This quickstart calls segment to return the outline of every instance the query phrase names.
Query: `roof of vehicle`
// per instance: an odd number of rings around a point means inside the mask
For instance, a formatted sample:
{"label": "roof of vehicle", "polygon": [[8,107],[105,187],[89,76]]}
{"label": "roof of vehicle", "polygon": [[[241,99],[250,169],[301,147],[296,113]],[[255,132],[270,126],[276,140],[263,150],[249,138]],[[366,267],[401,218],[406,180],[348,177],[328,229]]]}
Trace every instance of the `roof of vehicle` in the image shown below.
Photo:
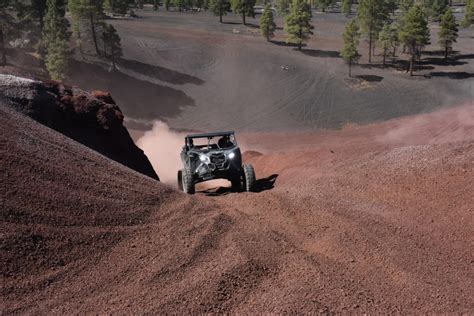
{"label": "roof of vehicle", "polygon": [[222,132],[213,132],[209,133],[191,134],[187,135],[186,138],[203,138],[221,136],[229,136],[234,134],[234,131],[224,131]]}

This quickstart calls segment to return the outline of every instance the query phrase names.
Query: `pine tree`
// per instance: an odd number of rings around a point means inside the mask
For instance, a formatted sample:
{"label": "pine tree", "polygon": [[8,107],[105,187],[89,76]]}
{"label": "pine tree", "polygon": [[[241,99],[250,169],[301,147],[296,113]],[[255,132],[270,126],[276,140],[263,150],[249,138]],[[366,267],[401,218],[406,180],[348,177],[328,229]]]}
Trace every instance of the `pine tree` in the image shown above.
{"label": "pine tree", "polygon": [[468,27],[473,24],[474,24],[474,0],[466,0],[465,13],[463,20],[461,24],[464,27]]}
{"label": "pine tree", "polygon": [[321,7],[322,12],[325,12],[327,8],[335,3],[335,0],[317,0],[317,4],[320,9]]}
{"label": "pine tree", "polygon": [[383,55],[383,65],[385,65],[386,61],[386,57],[388,52],[391,47],[392,42],[391,35],[390,24],[386,23],[381,30],[378,35],[378,43],[382,49]]}
{"label": "pine tree", "polygon": [[43,30],[44,22],[44,18],[46,11],[47,6],[46,4],[46,0],[31,0],[31,4],[32,14],[34,18],[38,19],[41,32]]}
{"label": "pine tree", "polygon": [[376,37],[377,33],[381,30],[384,22],[388,19],[387,8],[383,0],[361,0],[358,7],[357,14],[361,27],[362,31],[368,34],[369,38],[369,62],[372,62],[372,54],[373,42]]}
{"label": "pine tree", "polygon": [[128,10],[128,5],[129,1],[127,0],[105,0],[104,3],[104,9],[108,11],[115,14],[126,14]]}
{"label": "pine tree", "polygon": [[423,47],[429,44],[430,36],[427,19],[425,14],[422,9],[419,5],[415,5],[409,10],[404,18],[404,24],[401,30],[400,29],[399,37],[402,43],[406,45],[409,49],[409,53],[411,54],[410,62],[408,71],[413,75],[414,64],[416,56],[419,56]]}
{"label": "pine tree", "polygon": [[233,12],[242,16],[242,21],[244,25],[246,25],[246,21],[245,17],[247,16],[250,17],[254,17],[255,15],[253,8],[256,2],[256,0],[231,0],[232,8]]}
{"label": "pine tree", "polygon": [[285,26],[284,28],[288,35],[286,42],[289,43],[293,43],[298,45],[298,49],[301,50],[303,42],[307,40],[312,33],[313,26],[310,23],[312,17],[310,5],[302,0],[294,0],[290,8],[290,13],[286,16],[285,21]]}
{"label": "pine tree", "polygon": [[264,11],[260,19],[260,29],[262,34],[267,40],[268,41],[274,36],[274,32],[276,28],[276,25],[274,21],[273,12],[272,13],[270,2],[265,5]]}
{"label": "pine tree", "polygon": [[390,25],[389,34],[390,42],[390,46],[393,50],[392,53],[392,57],[394,61],[396,54],[396,49],[399,45],[399,37],[398,24],[392,22]]}
{"label": "pine tree", "polygon": [[186,8],[186,0],[172,0],[172,3],[174,7],[178,8],[179,13],[180,12],[184,9]]}
{"label": "pine tree", "polygon": [[433,0],[433,3],[431,7],[431,15],[434,21],[439,21],[441,17],[445,12],[446,10],[447,9],[445,0]]}
{"label": "pine tree", "polygon": [[78,37],[78,41],[81,41],[81,34],[80,29],[82,24],[88,24],[90,29],[90,33],[94,46],[96,52],[100,57],[101,53],[99,49],[97,36],[99,29],[103,22],[103,4],[102,0],[68,0],[68,7],[71,13],[74,25],[74,29],[76,37]]}
{"label": "pine tree", "polygon": [[442,17],[441,19],[439,33],[438,31],[439,43],[443,49],[444,47],[445,55],[445,60],[447,60],[449,51],[452,50],[453,43],[457,41],[458,34],[458,30],[456,20],[453,14],[451,9],[448,9]]}
{"label": "pine tree", "polygon": [[343,38],[344,46],[340,54],[342,58],[346,61],[349,67],[349,77],[352,77],[351,71],[352,65],[357,62],[360,56],[357,50],[357,45],[358,47],[360,37],[359,28],[354,18],[346,24],[345,31],[343,34]]}
{"label": "pine tree", "polygon": [[117,60],[123,55],[121,45],[121,40],[115,28],[109,24],[105,24],[102,35],[104,46],[104,56],[112,62],[113,69],[115,69],[115,64]]}
{"label": "pine tree", "polygon": [[228,10],[230,9],[230,2],[227,0],[210,0],[209,5],[209,7],[211,11],[214,15],[219,16],[219,20],[221,24],[223,21],[223,15],[226,15]]}
{"label": "pine tree", "polygon": [[347,17],[351,14],[352,10],[352,0],[342,0],[342,5],[341,3],[342,9],[342,11],[345,15]]}
{"label": "pine tree", "polygon": [[63,15],[60,13],[58,2],[61,0],[47,0],[47,9],[44,22],[42,45],[45,49],[45,64],[51,78],[60,81],[65,78],[63,77],[67,67],[67,46],[68,41],[67,22]]}
{"label": "pine tree", "polygon": [[6,51],[8,42],[15,41],[21,42],[21,45],[27,44],[30,39],[26,38],[33,27],[26,6],[22,3],[15,0],[0,0],[0,65],[5,65],[7,61]]}
{"label": "pine tree", "polygon": [[276,6],[277,14],[281,16],[286,16],[288,13],[290,5],[290,0],[276,0]]}
{"label": "pine tree", "polygon": [[402,15],[406,13],[414,4],[414,0],[399,0],[399,1],[398,5],[402,13]]}

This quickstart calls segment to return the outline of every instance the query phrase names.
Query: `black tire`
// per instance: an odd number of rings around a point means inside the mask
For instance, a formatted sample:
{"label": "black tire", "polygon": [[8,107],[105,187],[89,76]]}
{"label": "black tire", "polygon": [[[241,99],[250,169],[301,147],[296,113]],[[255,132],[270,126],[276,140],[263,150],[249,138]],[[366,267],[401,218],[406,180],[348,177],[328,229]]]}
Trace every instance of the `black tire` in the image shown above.
{"label": "black tire", "polygon": [[244,178],[244,187],[245,191],[250,192],[251,192],[255,191],[256,182],[256,178],[254,169],[252,165],[248,165],[244,164],[243,166]]}
{"label": "black tire", "polygon": [[194,194],[195,192],[195,187],[193,179],[193,175],[192,173],[189,169],[185,168],[185,169],[180,170],[182,175],[181,180],[182,178],[182,184],[183,192],[187,193],[188,194]]}
{"label": "black tire", "polygon": [[182,174],[182,170],[178,170],[177,176],[178,188],[181,191],[183,191],[183,187]]}

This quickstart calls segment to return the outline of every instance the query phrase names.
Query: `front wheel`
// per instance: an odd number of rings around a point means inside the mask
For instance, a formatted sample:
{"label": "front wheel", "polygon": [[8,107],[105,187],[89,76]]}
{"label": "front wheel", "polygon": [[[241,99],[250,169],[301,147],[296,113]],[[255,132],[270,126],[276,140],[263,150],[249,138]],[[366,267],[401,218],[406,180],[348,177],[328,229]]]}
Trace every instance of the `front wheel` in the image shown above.
{"label": "front wheel", "polygon": [[178,180],[178,184],[182,190],[184,192],[188,194],[194,194],[195,192],[195,186],[193,180],[193,175],[191,171],[186,168],[179,171],[178,172],[178,178],[180,174],[181,174],[181,181]]}
{"label": "front wheel", "polygon": [[255,191],[256,187],[256,178],[254,169],[252,165],[248,165],[244,164],[243,167],[245,191],[250,192],[251,192]]}

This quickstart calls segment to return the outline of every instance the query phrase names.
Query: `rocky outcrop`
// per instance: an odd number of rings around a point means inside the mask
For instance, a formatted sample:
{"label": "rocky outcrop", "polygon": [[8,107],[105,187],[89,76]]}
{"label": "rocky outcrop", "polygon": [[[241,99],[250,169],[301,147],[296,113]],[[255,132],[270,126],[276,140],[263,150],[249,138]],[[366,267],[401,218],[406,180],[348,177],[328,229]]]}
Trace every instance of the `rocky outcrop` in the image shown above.
{"label": "rocky outcrop", "polygon": [[135,145],[123,123],[124,116],[110,95],[105,92],[95,91],[91,93],[52,81],[38,81],[10,75],[0,74],[0,97],[4,102],[41,123],[85,145],[118,162],[152,178],[159,180],[158,176],[143,151]]}

